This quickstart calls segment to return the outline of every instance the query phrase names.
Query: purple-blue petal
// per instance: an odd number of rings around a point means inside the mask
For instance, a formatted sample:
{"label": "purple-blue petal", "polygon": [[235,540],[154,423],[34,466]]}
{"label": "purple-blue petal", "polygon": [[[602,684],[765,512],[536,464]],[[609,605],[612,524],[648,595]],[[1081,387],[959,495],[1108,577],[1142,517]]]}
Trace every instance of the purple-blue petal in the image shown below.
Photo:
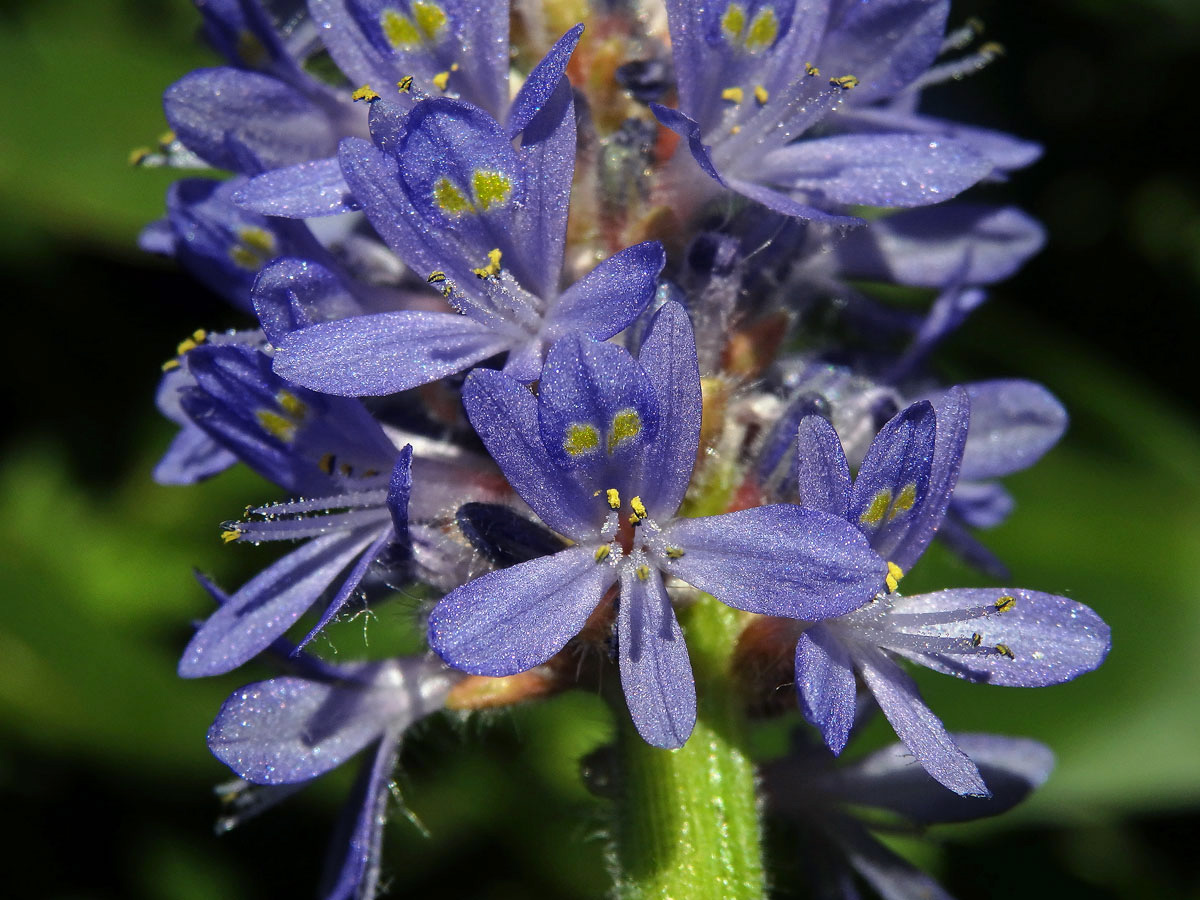
{"label": "purple-blue petal", "polygon": [[825,743],[835,755],[840,754],[845,746],[854,723],[856,707],[856,682],[851,658],[834,634],[818,624],[807,629],[800,635],[795,652],[795,680],[801,709],[807,721],[819,729]]}
{"label": "purple-blue petal", "polygon": [[581,333],[598,340],[605,340],[623,330],[645,309],[655,294],[658,276],[665,264],[665,254],[661,243],[654,241],[633,245],[606,259],[562,293],[548,311],[544,335],[552,341],[573,332]]}
{"label": "purple-blue petal", "polygon": [[207,432],[188,422],[182,426],[153,470],[153,478],[157,483],[165,485],[190,485],[223,471],[236,463],[239,459],[233,453],[219,445]]}
{"label": "purple-blue petal", "polygon": [[849,467],[838,434],[829,421],[818,415],[807,415],[800,423],[798,430],[796,471],[799,501],[802,506],[843,518],[847,518],[851,494],[851,481]]}
{"label": "purple-blue petal", "polygon": [[575,48],[584,30],[583,23],[576,25],[563,34],[529,74],[509,110],[505,125],[510,137],[516,137],[531,122],[558,87]]}
{"label": "purple-blue petal", "polygon": [[837,75],[851,73],[860,80],[852,96],[855,105],[865,104],[893,96],[925,72],[940,53],[949,9],[949,0],[873,0],[869,3],[842,3],[831,16],[826,37],[815,60],[821,68]]}
{"label": "purple-blue petal", "polygon": [[596,562],[594,546],[580,545],[508,568],[489,572],[449,593],[435,606],[429,617],[429,644],[449,665],[471,674],[501,676],[519,673],[544,663],[580,631],[616,577],[616,570],[606,562]]}
{"label": "purple-blue petal", "polygon": [[664,528],[664,539],[684,550],[684,556],[664,562],[663,570],[709,593],[730,606],[752,612],[813,621],[846,614],[868,602],[882,587],[887,568],[860,532],[838,517],[788,504],[752,508],[718,516],[677,520]]}
{"label": "purple-blue petal", "polygon": [[251,294],[254,309],[268,341],[279,344],[288,333],[320,322],[356,316],[363,312],[362,306],[339,276],[320,263],[309,259],[287,257],[278,259],[263,268],[254,283]]}
{"label": "purple-blue petal", "polygon": [[970,427],[963,455],[961,478],[979,479],[1000,477],[1028,468],[1058,442],[1067,427],[1068,419],[1066,411],[1058,400],[1040,384],[1019,379],[1001,379],[964,385],[971,400]]}
{"label": "purple-blue petal", "polygon": [[264,173],[253,178],[234,194],[234,202],[242,208],[264,215],[292,218],[320,217],[354,211],[361,208],[351,194],[336,155],[325,159],[313,160]]}
{"label": "purple-blue petal", "polygon": [[622,573],[617,628],[620,675],[626,701],[638,732],[647,743],[667,750],[681,747],[692,732],[696,718],[696,695],[694,681],[684,637],[658,571],[652,568],[644,581],[635,573],[632,566],[626,566]]}

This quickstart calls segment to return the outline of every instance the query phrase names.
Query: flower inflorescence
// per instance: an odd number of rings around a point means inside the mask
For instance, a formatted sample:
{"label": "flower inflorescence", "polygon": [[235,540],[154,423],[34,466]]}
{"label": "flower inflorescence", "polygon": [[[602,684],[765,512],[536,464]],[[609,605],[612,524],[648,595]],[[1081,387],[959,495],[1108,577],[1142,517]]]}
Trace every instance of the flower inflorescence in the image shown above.
{"label": "flower inflorescence", "polygon": [[[227,542],[297,541],[295,547],[230,595],[203,580],[219,607],[198,629],[179,665],[185,678],[228,672],[263,654],[287,662],[290,674],[243,688],[228,699],[208,734],[211,750],[244,781],[278,790],[305,782],[372,746],[348,812],[352,824],[326,896],[373,896],[390,774],[404,729],[437,709],[483,709],[599,682],[615,666],[629,718],[649,745],[680,748],[697,723],[697,685],[677,612],[706,594],[739,611],[733,665],[745,709],[799,708],[818,736],[766,770],[768,796],[874,884],[928,892],[938,888],[885,851],[839,803],[867,801],[920,823],[963,818],[967,795],[977,816],[1005,809],[1046,778],[1052,761],[1039,744],[946,731],[897,659],[974,681],[1022,687],[1059,683],[1098,666],[1110,646],[1107,625],[1077,601],[1020,588],[969,588],[906,596],[901,581],[935,538],[992,575],[1004,570],[975,534],[1004,520],[1013,506],[999,479],[1034,463],[1064,432],[1065,412],[1043,387],[1018,379],[945,386],[926,362],[933,349],[1042,244],[1041,227],[1018,209],[953,198],[1031,163],[1039,148],[1009,136],[919,113],[921,91],[996,55],[944,60],[974,39],[970,28],[946,35],[947,4],[938,0],[797,3],[780,0],[471,3],[458,0],[316,0],[281,20],[260,0],[197,0],[208,38],[227,64],[187,75],[165,93],[172,138],[140,162],[229,169],[232,179],[182,178],[167,195],[167,218],[144,231],[145,248],[172,255],[252,320],[245,331],[192,335],[165,366],[157,402],[180,431],[154,474],[163,483],[188,484],[242,462],[281,488],[281,498],[223,526]],[[427,655],[332,665],[305,648],[331,621],[408,583],[429,586]],[[833,769],[858,722],[880,708],[906,748]],[[925,314],[878,300],[872,282],[934,295]],[[297,645],[284,636],[327,597]]]}

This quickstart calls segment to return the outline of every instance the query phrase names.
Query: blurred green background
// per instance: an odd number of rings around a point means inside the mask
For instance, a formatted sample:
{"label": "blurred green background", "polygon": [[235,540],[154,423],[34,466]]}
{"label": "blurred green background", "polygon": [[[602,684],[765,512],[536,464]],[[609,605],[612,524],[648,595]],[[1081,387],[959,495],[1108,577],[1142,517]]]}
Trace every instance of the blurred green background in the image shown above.
{"label": "blurred green background", "polygon": [[[186,0],[8,1],[0,14],[0,263],[15,327],[2,329],[7,421],[0,478],[0,565],[5,587],[0,629],[0,763],[7,897],[184,899],[310,897],[347,773],[339,773],[229,835],[212,835],[219,806],[211,788],[230,774],[206,753],[203,735],[222,698],[261,671],[198,682],[177,680],[174,662],[208,602],[189,576],[193,565],[234,586],[267,556],[219,545],[217,525],[273,491],[246,473],[229,473],[191,490],[152,485],[148,472],[172,433],[151,407],[159,365],[194,327],[233,327],[238,318],[174,268],[138,253],[136,231],[161,213],[168,172],[130,169],[125,157],[165,129],[158,100],[163,88],[190,69],[216,61],[195,37],[198,18]],[[952,22],[979,15],[1009,55],[978,77],[933,93],[944,112],[1044,141],[1046,158],[988,197],[1018,202],[1048,223],[1052,243],[944,348],[947,371],[964,378],[1022,374],[1047,384],[1073,412],[1065,442],[1034,470],[1009,480],[1021,507],[989,542],[1012,566],[1015,583],[1069,595],[1093,605],[1114,627],[1114,650],[1105,668],[1070,685],[1030,693],[972,686],[931,675],[918,680],[951,728],[1033,735],[1056,749],[1059,770],[1030,803],[995,822],[942,833],[920,855],[959,897],[1200,897],[1200,587],[1200,407],[1193,348],[1200,321],[1200,190],[1184,90],[1199,76],[1200,5],[1188,0],[1054,0],[1036,6],[981,0],[955,5]],[[580,787],[579,760],[608,734],[604,709],[581,695],[463,727],[435,719],[407,743],[400,783],[414,823],[396,815],[387,837],[386,869],[396,896],[419,891],[466,897],[595,897],[604,895],[603,802]],[[403,632],[412,610],[402,602],[338,630],[331,646],[360,653],[365,626],[377,653]],[[982,582],[979,577],[937,553],[911,575],[907,589]]]}

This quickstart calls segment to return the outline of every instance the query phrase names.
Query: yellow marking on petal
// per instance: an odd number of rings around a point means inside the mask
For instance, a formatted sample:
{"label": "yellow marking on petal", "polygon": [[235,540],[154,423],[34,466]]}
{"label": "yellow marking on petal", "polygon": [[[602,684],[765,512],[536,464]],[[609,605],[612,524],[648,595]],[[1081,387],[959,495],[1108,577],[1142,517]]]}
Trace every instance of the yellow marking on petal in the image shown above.
{"label": "yellow marking on petal", "polygon": [[455,216],[475,212],[475,208],[461,190],[446,177],[441,177],[434,183],[433,196],[434,201],[442,211]]}
{"label": "yellow marking on petal", "polygon": [[647,510],[640,496],[634,496],[630,501],[630,506],[634,513],[639,519],[645,519],[648,515]]}
{"label": "yellow marking on petal", "polygon": [[477,277],[483,279],[497,276],[501,270],[500,262],[502,254],[500,248],[494,248],[487,253],[489,262],[486,266],[478,268],[472,270]]}
{"label": "yellow marking on petal", "polygon": [[447,89],[449,78],[451,73],[448,69],[432,76],[431,80],[436,87],[443,92]]}
{"label": "yellow marking on petal", "polygon": [[1011,648],[1006,645],[1001,643],[994,646],[996,650],[1000,655],[1012,660],[1015,659],[1015,655],[1011,649]]}
{"label": "yellow marking on petal", "polygon": [[400,93],[411,93],[414,80],[414,75],[407,75],[397,82],[397,87]]}
{"label": "yellow marking on petal", "polygon": [[365,84],[351,94],[351,98],[353,102],[364,101],[371,103],[379,99],[380,95],[371,88],[369,84]]}
{"label": "yellow marking on petal", "polygon": [[328,475],[332,475],[334,469],[335,459],[335,454],[327,452],[323,454],[318,462],[318,466],[321,471]]}
{"label": "yellow marking on petal", "polygon": [[640,433],[642,426],[641,420],[636,410],[629,408],[616,413],[609,430],[607,445],[608,454],[611,454],[624,443],[634,438]]}
{"label": "yellow marking on petal", "polygon": [[847,90],[854,88],[860,83],[858,78],[852,75],[846,75],[831,78],[829,82],[832,85]]}
{"label": "yellow marking on petal", "polygon": [[916,495],[916,483],[909,483],[904,486],[894,501],[887,515],[888,521],[891,521],[901,514],[911,511],[915,503]]}
{"label": "yellow marking on petal", "polygon": [[255,417],[261,427],[271,435],[284,442],[291,442],[295,438],[297,430],[297,423],[281,414],[269,409],[260,409],[255,412]]}
{"label": "yellow marking on petal", "polygon": [[413,49],[421,44],[421,35],[416,24],[408,18],[397,11],[389,8],[384,10],[380,15],[380,24],[385,37],[392,46],[398,49]]}
{"label": "yellow marking on petal", "polygon": [[744,40],[744,45],[746,50],[753,53],[769,48],[775,41],[779,34],[779,22],[772,7],[764,7],[756,14],[749,27]]}
{"label": "yellow marking on petal", "polygon": [[598,563],[603,561],[609,557],[611,550],[610,545],[604,544],[597,548],[594,554],[594,560]]}
{"label": "yellow marking on petal", "polygon": [[288,391],[284,390],[277,393],[276,399],[280,406],[288,416],[295,420],[302,420],[308,413],[308,406],[292,393]]}
{"label": "yellow marking on petal", "polygon": [[427,41],[433,41],[438,39],[447,26],[447,16],[441,7],[434,3],[419,0],[412,5],[413,15],[417,27]]}
{"label": "yellow marking on petal", "polygon": [[588,423],[572,423],[567,429],[562,448],[572,457],[577,457],[593,452],[599,447],[600,441],[599,433],[596,427]]}
{"label": "yellow marking on petal", "polygon": [[668,546],[666,549],[666,555],[671,559],[677,559],[682,558],[685,554],[684,549],[676,546]]}
{"label": "yellow marking on petal", "polygon": [[892,496],[890,489],[884,488],[875,494],[868,506],[860,516],[860,523],[865,525],[874,526],[878,525],[882,522],[891,502]]}
{"label": "yellow marking on petal", "polygon": [[507,204],[512,192],[512,183],[505,175],[499,172],[484,170],[477,170],[473,173],[472,184],[473,192],[480,208],[485,211],[494,206],[503,206]]}
{"label": "yellow marking on petal", "polygon": [[234,528],[222,532],[221,537],[224,542],[227,543],[234,541],[240,537],[240,531]]}
{"label": "yellow marking on petal", "polygon": [[1015,598],[1012,596],[1002,596],[996,601],[995,606],[997,612],[1003,613],[1012,609],[1015,605]]}
{"label": "yellow marking on petal", "polygon": [[756,85],[753,90],[753,93],[756,101],[760,106],[766,104],[769,98],[769,93],[763,85]]}
{"label": "yellow marking on petal", "polygon": [[609,488],[605,494],[607,503],[612,510],[616,510],[620,509],[621,504],[619,492],[617,489],[613,489]]}
{"label": "yellow marking on petal", "polygon": [[720,27],[728,43],[733,46],[740,38],[746,22],[745,8],[739,3],[730,3],[722,17]]}
{"label": "yellow marking on petal", "polygon": [[977,632],[972,634],[970,641],[973,647],[979,647],[982,642],[982,635]]}
{"label": "yellow marking on petal", "polygon": [[724,100],[739,104],[744,100],[744,90],[740,87],[734,86],[722,90],[721,97]]}
{"label": "yellow marking on petal", "polygon": [[637,567],[635,571],[638,579],[644,582],[648,580],[650,576],[650,568],[644,564]]}
{"label": "yellow marking on petal", "polygon": [[820,75],[820,70],[817,66],[810,62],[805,62],[804,67],[806,76],[814,77]]}

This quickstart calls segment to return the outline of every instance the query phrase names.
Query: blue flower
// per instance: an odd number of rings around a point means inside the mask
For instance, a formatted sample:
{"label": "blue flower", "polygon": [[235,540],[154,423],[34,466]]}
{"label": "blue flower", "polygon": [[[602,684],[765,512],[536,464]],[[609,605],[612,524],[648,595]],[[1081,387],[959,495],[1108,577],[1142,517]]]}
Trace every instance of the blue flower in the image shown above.
{"label": "blue flower", "polygon": [[719,184],[784,214],[839,225],[862,224],[862,220],[841,212],[849,204],[895,207],[919,206],[946,200],[992,173],[995,164],[970,141],[909,117],[897,122],[865,125],[841,115],[846,106],[871,106],[894,99],[925,73],[941,50],[948,3],[929,0],[894,0],[856,4],[798,3],[793,0],[727,0],[699,5],[681,0],[668,0],[667,5],[679,92],[679,110],[653,106],[660,121],[683,136],[700,168]]}
{"label": "blue flower", "polygon": [[472,423],[516,491],[550,527],[574,542],[566,550],[487,574],[451,592],[433,609],[429,624],[430,645],[450,664],[471,673],[498,676],[524,671],[545,662],[578,633],[614,583],[619,584],[616,632],[621,680],[634,723],[649,744],[677,748],[687,739],[695,722],[695,690],[686,649],[663,577],[684,581],[741,610],[815,620],[846,613],[867,601],[882,585],[885,569],[860,533],[834,517],[788,504],[760,507],[708,518],[674,518],[689,482],[699,440],[701,400],[694,339],[685,311],[669,301],[656,315],[636,361],[622,348],[571,336],[556,343],[548,355],[536,397],[518,381],[497,371],[477,370],[467,380],[463,398]]}
{"label": "blue flower", "polygon": [[274,369],[288,380],[325,393],[354,396],[388,394],[421,385],[469,368],[498,353],[508,353],[506,371],[527,382],[536,379],[548,344],[571,332],[603,340],[623,330],[649,303],[666,257],[659,243],[642,243],[612,256],[566,290],[559,290],[575,145],[575,120],[569,87],[561,76],[552,96],[535,111],[524,128],[520,148],[513,148],[512,134],[479,108],[448,99],[424,100],[407,113],[381,100],[371,108],[372,141],[346,140],[339,154],[344,174],[369,220],[401,259],[415,271],[425,273],[460,314],[417,310],[376,313],[315,325],[287,335],[278,345]]}
{"label": "blue flower", "polygon": [[942,398],[936,408],[926,400],[913,404],[889,421],[872,443],[853,483],[840,441],[830,423],[819,416],[804,417],[799,428],[798,477],[801,504],[845,518],[870,539],[871,545],[889,563],[888,592],[845,616],[813,624],[802,631],[796,647],[796,683],[804,716],[820,729],[827,745],[837,754],[845,747],[854,718],[857,674],[913,755],[936,780],[957,793],[986,796],[987,789],[974,763],[955,744],[893,655],[969,680],[1011,686],[1031,687],[1062,683],[1101,664],[1109,648],[1109,627],[1088,607],[1063,597],[1016,588],[953,589],[910,597],[898,594],[899,581],[923,552],[941,524],[958,476],[967,439],[969,404],[967,392],[957,387]]}

